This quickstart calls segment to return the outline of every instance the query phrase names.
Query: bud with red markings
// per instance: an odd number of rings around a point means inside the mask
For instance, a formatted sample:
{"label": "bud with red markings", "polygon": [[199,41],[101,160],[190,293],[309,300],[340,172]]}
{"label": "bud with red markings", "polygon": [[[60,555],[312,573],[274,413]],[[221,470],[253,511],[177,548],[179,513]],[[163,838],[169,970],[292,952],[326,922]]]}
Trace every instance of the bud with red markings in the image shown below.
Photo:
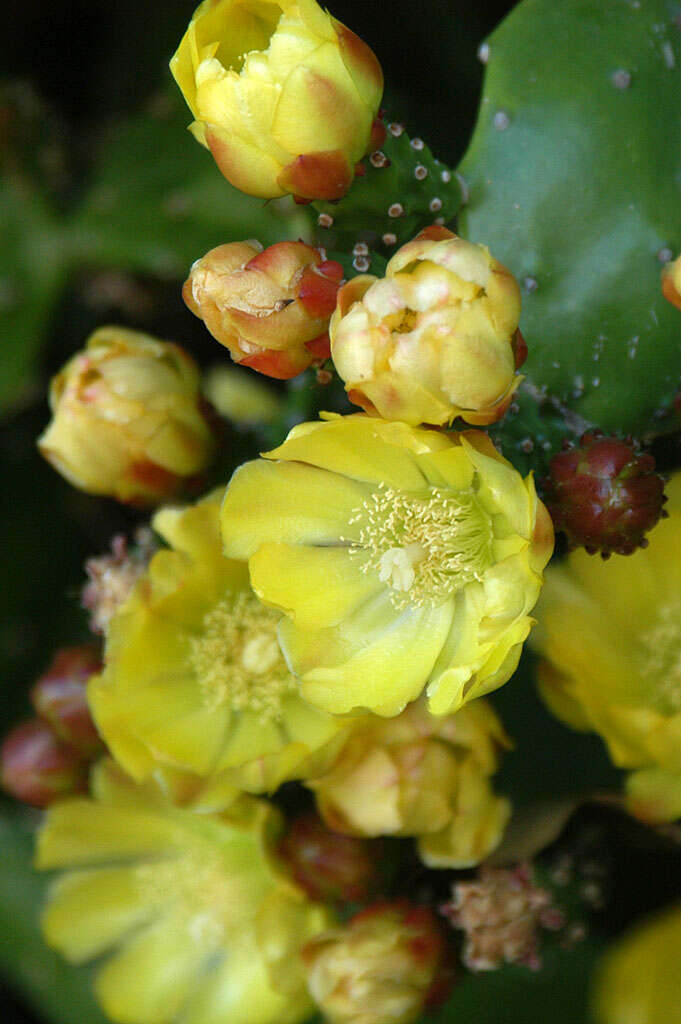
{"label": "bud with red markings", "polygon": [[259,243],[251,240],[220,245],[194,263],[183,289],[183,297],[190,310],[202,319],[212,335],[229,350],[235,361],[272,377],[286,379],[296,376],[315,361],[329,358],[328,324],[336,303],[336,295],[343,276],[343,267],[335,261],[325,259],[322,252],[302,242],[288,241],[277,243],[263,250]]}

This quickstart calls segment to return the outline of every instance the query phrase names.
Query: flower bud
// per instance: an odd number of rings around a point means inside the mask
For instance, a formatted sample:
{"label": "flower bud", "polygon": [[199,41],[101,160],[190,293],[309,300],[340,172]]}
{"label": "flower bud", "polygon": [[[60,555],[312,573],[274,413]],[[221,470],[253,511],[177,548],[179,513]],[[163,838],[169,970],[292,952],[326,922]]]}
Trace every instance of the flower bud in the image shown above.
{"label": "flower bud", "polygon": [[36,683],[31,694],[31,699],[38,716],[46,721],[60,740],[73,747],[84,757],[91,757],[101,746],[101,741],[92,720],[87,700],[87,684],[90,677],[102,668],[100,658],[94,647],[83,645],[64,648],[57,652],[50,665]]}
{"label": "flower bud", "polygon": [[183,297],[189,309],[203,320],[210,333],[229,350],[235,361],[271,377],[289,379],[306,369],[314,360],[327,358],[329,354],[328,325],[344,270],[338,262],[324,260],[320,251],[300,242],[289,241],[277,243],[263,250],[259,243],[249,241],[220,245],[194,263],[183,289]]}
{"label": "flower bud", "polygon": [[497,768],[499,752],[509,743],[499,721],[486,701],[477,700],[453,715],[438,718],[430,714],[422,702],[413,703],[397,717],[386,720],[371,715],[357,725],[328,773],[307,784],[315,791],[320,812],[331,828],[351,835],[364,836],[393,835],[419,835],[419,853],[427,865],[435,867],[467,867],[478,863],[498,845],[510,813],[509,801],[494,795],[488,778]]}
{"label": "flower bud", "polygon": [[201,404],[199,372],[194,362],[180,346],[120,327],[103,327],[92,333],[85,349],[70,360],[51,382],[50,399],[53,419],[37,443],[42,454],[73,485],[89,493],[110,496],[124,502],[151,506],[176,494],[187,480],[197,476],[208,466],[214,450],[214,440]]}
{"label": "flower bud", "polygon": [[638,453],[632,443],[594,431],[583,434],[578,446],[559,453],[552,458],[546,488],[546,503],[556,529],[564,531],[572,548],[582,546],[591,554],[601,551],[605,558],[612,553],[631,554],[638,546],[647,546],[643,535],[652,528],[662,515],[664,501],[664,481],[655,471],[655,461],[651,455]]}
{"label": "flower bud", "polygon": [[332,358],[351,400],[372,414],[412,424],[446,425],[458,416],[473,424],[492,424],[504,414],[521,379],[515,372],[527,353],[525,344],[517,329],[520,313],[520,292],[515,278],[484,247],[459,238],[443,227],[429,227],[397,251],[388,264],[383,280],[370,275],[354,277],[341,289],[330,327]]}
{"label": "flower bud", "polygon": [[406,1024],[415,1020],[430,1001],[438,982],[438,973],[443,964],[445,947],[436,919],[429,909],[404,902],[380,902],[357,915],[345,925],[314,938],[303,949],[302,954],[310,993],[328,1021],[335,1024]]}
{"label": "flower bud", "polygon": [[286,863],[294,879],[307,894],[314,899],[326,902],[359,902],[367,896],[374,874],[374,862],[370,853],[371,845],[358,839],[329,830],[315,814],[304,814],[292,821],[279,846],[279,854]]}
{"label": "flower bud", "polygon": [[375,55],[363,41],[311,0],[260,2],[256,0],[206,0],[198,7],[171,63],[171,70],[195,119],[190,129],[198,142],[209,148],[222,174],[242,192],[269,199],[289,193],[308,199],[340,199],[352,184],[355,165],[369,148],[383,88],[382,72]]}
{"label": "flower bud", "polygon": [[38,719],[32,719],[17,726],[7,735],[0,749],[0,780],[3,788],[17,800],[39,807],[46,807],[56,799],[73,793],[84,792],[87,788],[87,767],[79,752],[61,741],[48,724]]}
{"label": "flower bud", "polygon": [[681,309],[681,255],[676,260],[665,265],[662,271],[662,289],[664,297],[677,308]]}

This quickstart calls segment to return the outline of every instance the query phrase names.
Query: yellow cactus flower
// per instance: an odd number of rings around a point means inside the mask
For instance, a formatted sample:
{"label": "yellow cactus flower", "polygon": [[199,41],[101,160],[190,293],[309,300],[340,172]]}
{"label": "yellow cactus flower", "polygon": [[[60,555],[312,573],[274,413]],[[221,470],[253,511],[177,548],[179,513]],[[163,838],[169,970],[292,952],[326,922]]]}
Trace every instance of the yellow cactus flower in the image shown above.
{"label": "yellow cactus flower", "polygon": [[329,1024],[408,1024],[417,1019],[426,1005],[437,997],[438,975],[443,966],[445,947],[438,923],[430,909],[401,902],[380,902],[371,906],[343,925],[311,940],[302,950],[309,990]]}
{"label": "yellow cactus flower", "polygon": [[315,791],[319,811],[330,827],[339,832],[368,837],[386,835],[419,836],[419,853],[428,866],[460,868],[476,865],[497,847],[510,814],[510,802],[494,795],[489,779],[497,769],[500,750],[509,744],[500,722],[489,704],[482,699],[464,707],[454,715],[437,718],[429,714],[422,699],[407,707],[399,716],[387,720],[368,715],[356,725],[329,772],[307,784]]}
{"label": "yellow cactus flower", "polygon": [[413,424],[445,425],[458,416],[475,425],[494,423],[504,414],[521,379],[515,372],[526,356],[525,344],[518,330],[521,303],[519,286],[512,274],[492,257],[486,247],[463,240],[444,227],[429,227],[393,254],[382,280],[370,275],[357,276],[341,288],[330,326],[332,358],[351,400],[372,414]]}
{"label": "yellow cactus flower", "polygon": [[316,360],[323,360],[329,357],[328,325],[335,306],[338,288],[344,272],[340,263],[324,259],[321,251],[302,242],[287,241],[276,243],[264,250],[257,241],[227,243],[213,249],[194,263],[183,289],[183,297],[189,309],[203,320],[210,333],[229,350],[235,362],[277,379],[288,379],[302,372]]}
{"label": "yellow cactus flower", "polygon": [[53,379],[49,393],[53,419],[37,443],[42,454],[71,484],[91,494],[99,494],[142,505],[156,504],[178,494],[187,480],[205,471],[216,449],[200,396],[200,374],[193,360],[180,346],[120,327],[102,327],[91,335],[84,350],[75,355]]}
{"label": "yellow cactus flower", "polygon": [[681,310],[681,255],[672,262],[666,264],[662,271],[662,290],[666,299]]}
{"label": "yellow cactus flower", "polygon": [[681,906],[677,905],[637,927],[614,945],[605,955],[596,973],[593,998],[593,1011],[597,1024],[670,1024],[681,1020],[681,973],[678,968],[681,957]]}
{"label": "yellow cactus flower", "polygon": [[325,750],[330,757],[345,725],[305,703],[298,694],[296,682],[286,666],[276,638],[280,614],[262,605],[249,588],[247,565],[223,558],[219,530],[220,490],[190,507],[160,510],[153,519],[154,528],[172,547],[155,553],[148,570],[108,627],[104,672],[90,681],[88,695],[98,730],[117,760],[136,780],[144,780],[160,768],[167,768],[167,778],[180,790],[193,794],[192,777],[210,778],[220,791],[226,783],[254,792],[274,790],[285,779],[313,772],[316,761],[323,767]]}
{"label": "yellow cactus flower", "polygon": [[273,422],[284,411],[284,398],[276,392],[259,378],[249,372],[230,365],[216,365],[209,370],[205,378],[204,387],[206,396],[221,416],[230,420],[239,426],[252,427]]}
{"label": "yellow cactus flower", "polygon": [[553,531],[547,512],[537,498],[531,476],[523,480],[483,433],[472,431],[452,436],[358,414],[295,427],[281,446],[236,471],[226,492],[221,517],[226,555],[249,559],[252,586],[262,601],[287,613],[278,634],[289,664],[300,677],[303,697],[331,714],[365,708],[385,716],[397,715],[426,688],[432,714],[450,714],[469,700],[501,686],[513,672],[532,622],[528,614],[539,595],[543,569],[553,549]]}
{"label": "yellow cactus flower", "polygon": [[[53,883],[42,923],[46,940],[71,962],[82,963],[110,954],[96,973],[95,992],[107,1016],[120,1024],[274,1024],[296,1024],[312,1011],[297,953],[303,944],[331,923],[328,910],[309,901],[284,872],[271,851],[282,823],[275,808],[253,797],[242,797],[228,814],[207,815],[175,808],[155,784],[135,785],[113,762],[103,761],[93,771],[92,796],[65,800],[52,807],[37,839],[37,868],[62,871]],[[283,957],[287,963],[286,985],[279,985]]]}
{"label": "yellow cactus flower", "polygon": [[539,672],[539,689],[551,710],[573,728],[594,730],[604,739],[615,766],[636,770],[628,781],[628,799],[634,812],[649,821],[670,820],[681,815],[681,598],[678,587],[678,553],[681,542],[681,474],[677,474],[667,486],[669,517],[660,521],[648,535],[649,546],[625,557],[615,557],[604,563],[579,550],[549,569],[537,613],[538,625],[533,633],[532,646],[546,659]]}
{"label": "yellow cactus flower", "polygon": [[369,46],[311,0],[204,0],[195,12],[171,64],[171,70],[195,119],[190,128],[196,139],[210,150],[221,172],[236,188],[258,197],[273,198],[289,193],[309,199],[340,199],[352,183],[355,165],[368,149],[384,86],[381,68]]}

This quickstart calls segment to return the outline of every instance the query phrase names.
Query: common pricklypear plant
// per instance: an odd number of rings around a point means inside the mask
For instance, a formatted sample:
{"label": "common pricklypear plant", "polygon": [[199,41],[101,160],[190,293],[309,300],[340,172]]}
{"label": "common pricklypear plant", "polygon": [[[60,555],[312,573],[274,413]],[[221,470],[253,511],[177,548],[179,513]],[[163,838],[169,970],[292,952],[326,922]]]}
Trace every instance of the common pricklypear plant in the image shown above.
{"label": "common pricklypear plant", "polygon": [[[672,1024],[681,1005],[679,908],[625,936],[640,913],[681,898],[681,599],[678,587],[681,544],[681,121],[681,6],[674,0],[522,0],[477,51],[485,72],[477,123],[464,156],[425,145],[412,103],[406,125],[383,112],[382,38],[367,41],[315,0],[204,0],[185,24],[169,67],[180,92],[162,94],[109,138],[80,185],[40,107],[7,91],[0,113],[11,130],[1,144],[0,220],[21,243],[4,249],[8,280],[25,282],[26,312],[0,279],[0,305],[11,300],[7,363],[22,372],[20,397],[9,373],[2,395],[26,402],[43,326],[73,270],[74,351],[57,346],[46,409],[27,414],[44,466],[11,442],[10,550],[34,555],[41,587],[14,570],[3,636],[31,650],[26,691],[12,685],[0,770],[7,801],[0,812],[0,968],[52,1024],[416,1024],[421,1021],[544,1024]],[[46,618],[28,626],[14,610],[39,588]],[[129,324],[95,322],[112,305]],[[43,132],[53,145],[53,164],[36,147]],[[58,589],[54,548],[69,567]],[[449,103],[448,69],[442,70],[441,103]]]}

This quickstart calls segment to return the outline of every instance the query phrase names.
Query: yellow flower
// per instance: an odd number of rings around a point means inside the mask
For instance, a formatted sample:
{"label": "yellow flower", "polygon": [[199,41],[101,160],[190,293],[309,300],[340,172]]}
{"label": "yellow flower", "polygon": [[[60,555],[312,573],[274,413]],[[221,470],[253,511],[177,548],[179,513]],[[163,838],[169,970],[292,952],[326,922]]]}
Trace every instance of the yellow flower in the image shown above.
{"label": "yellow flower", "polygon": [[275,378],[288,379],[302,372],[315,360],[329,358],[328,324],[335,305],[337,291],[344,272],[339,262],[323,259],[321,251],[301,242],[281,241],[263,250],[257,241],[227,243],[212,250],[194,263],[183,289],[183,297],[189,309],[202,319],[213,336],[228,349],[236,362]]}
{"label": "yellow flower", "polygon": [[[242,797],[228,814],[203,815],[173,807],[155,784],[135,785],[110,761],[101,762],[93,772],[92,797],[68,799],[52,807],[38,838],[37,868],[64,870],[54,882],[42,921],[46,940],[71,962],[82,963],[112,953],[96,973],[95,992],[107,1016],[121,1024],[269,1024],[294,1024],[310,1014],[312,1006],[305,990],[297,952],[304,942],[330,925],[327,909],[311,903],[284,874],[271,852],[281,825],[277,810],[254,797]],[[283,958],[287,964],[286,986],[279,988]]]}
{"label": "yellow flower", "polygon": [[279,448],[237,470],[227,490],[221,515],[225,551],[230,557],[249,558],[252,587],[262,600],[288,614],[278,631],[288,662],[301,678],[303,697],[332,714],[365,708],[386,716],[397,715],[427,687],[430,712],[442,715],[455,711],[468,700],[498,687],[512,675],[532,622],[528,614],[539,594],[543,568],[554,546],[550,517],[537,499],[531,477],[524,481],[481,432],[449,436],[356,414],[297,426]]}
{"label": "yellow flower", "polygon": [[210,149],[223,175],[241,191],[267,199],[290,193],[310,199],[341,199],[352,182],[355,164],[367,151],[383,88],[382,70],[371,50],[358,37],[311,0],[204,0],[195,12],[170,67],[195,119],[190,128],[197,140]]}
{"label": "yellow flower", "polygon": [[514,372],[527,354],[517,328],[520,314],[520,291],[514,277],[482,246],[463,240],[442,227],[429,227],[395,253],[387,265],[384,279],[366,275],[353,278],[341,289],[330,327],[332,359],[352,401],[384,419],[439,425],[451,423],[457,415],[478,426],[496,421],[503,415],[521,378]]}
{"label": "yellow flower", "polygon": [[280,615],[260,603],[249,588],[247,565],[222,557],[218,517],[221,492],[215,492],[191,507],[159,510],[152,525],[172,547],[156,553],[147,572],[109,626],[103,673],[90,682],[88,695],[97,727],[115,757],[134,778],[142,781],[159,768],[167,768],[167,781],[193,797],[192,776],[209,777],[221,793],[227,783],[256,793],[275,789],[284,779],[314,772],[315,761],[324,762],[324,750],[340,739],[341,725],[329,716],[307,705],[298,695],[296,683],[285,664],[276,637]]}
{"label": "yellow flower", "polygon": [[254,374],[230,365],[216,365],[207,373],[204,384],[204,389],[208,399],[221,415],[240,426],[251,427],[271,423],[284,411],[284,398]]}
{"label": "yellow flower", "polygon": [[615,557],[604,563],[577,549],[564,562],[550,568],[537,612],[538,624],[531,643],[546,660],[540,670],[539,689],[552,711],[574,728],[596,730],[606,742],[612,760],[618,767],[638,770],[628,783],[631,806],[640,816],[652,821],[674,818],[681,814],[681,597],[678,584],[678,554],[681,543],[681,474],[677,474],[667,486],[669,518],[658,523],[648,535],[649,546],[625,557]]}
{"label": "yellow flower", "polygon": [[444,945],[438,924],[430,910],[405,903],[379,902],[352,918],[349,922],[310,941],[303,951],[309,990],[329,1024],[411,1024],[420,1014],[438,983],[438,971],[443,967]]}
{"label": "yellow flower", "polygon": [[681,1019],[681,973],[678,968],[681,957],[681,906],[675,906],[635,929],[606,953],[596,974],[593,1007],[597,1024],[673,1024]]}
{"label": "yellow flower", "polygon": [[154,505],[176,494],[186,480],[204,471],[214,454],[214,439],[202,409],[199,372],[193,360],[180,346],[120,327],[102,327],[91,335],[85,349],[73,357],[51,381],[50,398],[53,419],[37,443],[42,454],[69,482],[88,493],[107,495],[125,502]]}
{"label": "yellow flower", "polygon": [[489,779],[497,769],[499,751],[509,743],[500,722],[488,702],[478,700],[450,716],[437,718],[429,714],[423,701],[417,701],[396,717],[388,720],[368,715],[357,724],[330,770],[308,785],[315,791],[319,811],[333,830],[358,836],[378,836],[382,835],[419,836],[419,853],[428,866],[460,868],[473,866],[489,855],[499,842],[510,813],[510,802],[494,795]]}

